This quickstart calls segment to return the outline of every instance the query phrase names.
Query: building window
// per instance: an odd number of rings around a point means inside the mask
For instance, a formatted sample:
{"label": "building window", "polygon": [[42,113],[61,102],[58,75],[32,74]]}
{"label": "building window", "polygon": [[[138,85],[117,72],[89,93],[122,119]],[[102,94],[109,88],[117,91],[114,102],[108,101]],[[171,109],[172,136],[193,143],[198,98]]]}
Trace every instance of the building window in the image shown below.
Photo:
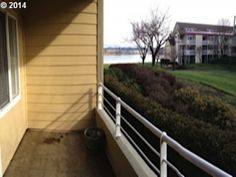
{"label": "building window", "polygon": [[19,65],[18,52],[17,31],[17,24],[16,19],[2,12],[0,12],[0,118],[2,113],[7,107],[13,103],[15,99],[19,96]]}
{"label": "building window", "polygon": [[17,40],[16,22],[16,20],[10,17],[8,19],[9,38],[9,49],[10,65],[11,77],[12,93],[12,97],[15,98],[19,93],[19,81],[18,70],[19,66],[18,59]]}

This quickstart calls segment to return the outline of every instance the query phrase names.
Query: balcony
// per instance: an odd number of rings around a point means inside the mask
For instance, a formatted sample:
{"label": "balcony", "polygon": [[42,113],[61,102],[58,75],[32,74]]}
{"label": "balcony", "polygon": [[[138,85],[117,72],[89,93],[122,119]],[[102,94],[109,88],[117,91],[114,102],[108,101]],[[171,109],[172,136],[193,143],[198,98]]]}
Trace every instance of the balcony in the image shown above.
{"label": "balcony", "polygon": [[236,46],[236,40],[230,40],[229,43],[230,46]]}
{"label": "balcony", "polygon": [[209,50],[203,50],[202,53],[204,55],[213,55],[214,53],[214,51],[212,50],[207,49]]}
{"label": "balcony", "polygon": [[[106,137],[106,156],[104,153],[98,154],[93,154],[86,149],[85,143],[81,132],[61,133],[54,133],[38,131],[27,131],[23,139],[4,176],[5,177],[75,177],[79,176],[90,177],[135,177],[139,176],[144,177],[157,177],[155,176],[167,177],[170,169],[176,174],[174,176],[184,177],[181,171],[170,161],[171,157],[168,153],[170,148],[182,157],[209,175],[216,177],[233,177],[195,154],[184,147],[164,132],[153,125],[145,118],[139,114],[101,83],[98,88],[98,104],[96,114],[96,124],[104,130]],[[136,120],[150,131],[156,138],[160,146],[156,148],[146,139],[139,132],[128,120],[124,113],[126,112],[133,116]],[[153,162],[139,144],[133,138],[133,134],[139,137],[141,142],[160,160]],[[113,102],[108,100],[107,96],[113,99]],[[134,132],[127,131],[127,127]],[[109,110],[107,106],[111,106]]]}
{"label": "balcony", "polygon": [[202,43],[202,45],[217,45],[217,41],[209,40],[203,40]]}
{"label": "balcony", "polygon": [[195,55],[195,50],[193,49],[189,50],[185,50],[184,53],[186,55]]}
{"label": "balcony", "polygon": [[179,40],[178,43],[180,45],[185,45],[185,40]]}
{"label": "balcony", "polygon": [[194,40],[186,40],[185,43],[187,45],[195,45],[196,43],[196,41]]}
{"label": "balcony", "polygon": [[11,162],[4,176],[5,177],[75,177],[79,176],[92,177],[114,177],[115,175],[109,162],[105,154],[93,154],[87,150],[84,141],[83,136],[80,132],[66,133],[53,133],[37,131],[27,131]]}
{"label": "balcony", "polygon": [[195,45],[196,43],[196,41],[194,40],[188,40],[182,39],[184,40],[180,40],[178,41],[179,45]]}

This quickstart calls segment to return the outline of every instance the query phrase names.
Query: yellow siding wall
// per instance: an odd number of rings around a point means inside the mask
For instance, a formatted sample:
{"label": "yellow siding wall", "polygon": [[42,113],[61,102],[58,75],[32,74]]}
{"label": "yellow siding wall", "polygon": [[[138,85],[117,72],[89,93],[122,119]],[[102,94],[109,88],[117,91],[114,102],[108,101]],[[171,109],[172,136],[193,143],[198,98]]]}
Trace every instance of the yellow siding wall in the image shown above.
{"label": "yellow siding wall", "polygon": [[65,0],[55,1],[42,0],[38,1],[28,1],[27,8],[23,15],[24,21],[26,38],[27,82],[27,98],[28,112],[29,128],[47,129],[54,130],[74,130],[86,128],[94,123],[94,109],[96,105],[97,64],[97,1],[83,0]]}
{"label": "yellow siding wall", "polygon": [[13,15],[17,17],[18,23],[18,33],[19,45],[20,67],[20,78],[21,92],[21,96],[20,101],[16,103],[16,105],[9,110],[9,112],[0,119],[0,137],[1,155],[0,160],[2,160],[3,169],[3,173],[5,171],[9,163],[13,156],[15,151],[23,136],[28,125],[27,124],[26,112],[25,85],[26,85],[25,78],[24,47],[23,38],[23,34],[20,16],[13,12],[9,12]]}

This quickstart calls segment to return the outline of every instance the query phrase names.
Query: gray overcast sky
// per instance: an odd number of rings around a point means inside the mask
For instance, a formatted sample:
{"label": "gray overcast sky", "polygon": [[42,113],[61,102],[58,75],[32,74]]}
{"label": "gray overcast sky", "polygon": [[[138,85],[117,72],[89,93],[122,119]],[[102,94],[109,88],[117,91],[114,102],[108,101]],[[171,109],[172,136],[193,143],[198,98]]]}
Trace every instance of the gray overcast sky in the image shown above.
{"label": "gray overcast sky", "polygon": [[236,14],[236,0],[104,0],[104,41],[105,47],[110,46],[132,46],[132,44],[127,42],[131,32],[131,27],[130,22],[137,21],[147,18],[149,16],[151,9],[156,9],[157,6],[162,11],[168,10],[170,17],[170,29],[172,29],[176,21],[181,22],[203,23],[210,24],[216,24],[220,18],[226,18],[230,20],[232,26],[233,22],[233,18]]}

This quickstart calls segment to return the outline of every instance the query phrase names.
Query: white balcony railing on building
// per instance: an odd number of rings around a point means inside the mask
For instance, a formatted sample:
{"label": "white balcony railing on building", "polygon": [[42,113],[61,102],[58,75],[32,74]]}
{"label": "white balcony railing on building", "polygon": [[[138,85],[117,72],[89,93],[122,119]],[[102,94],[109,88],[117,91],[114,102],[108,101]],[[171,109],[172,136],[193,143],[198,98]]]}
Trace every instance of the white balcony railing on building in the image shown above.
{"label": "white balcony railing on building", "polygon": [[202,54],[205,55],[213,55],[214,53],[214,51],[209,49],[208,50],[206,49],[202,51]]}
{"label": "white balcony railing on building", "polygon": [[[134,110],[117,96],[111,91],[101,83],[100,83],[98,87],[98,110],[105,111],[114,122],[115,124],[115,128],[114,130],[116,138],[118,138],[124,135],[132,143],[135,148],[143,157],[148,164],[150,166],[162,177],[168,177],[167,171],[167,167],[170,167],[178,176],[183,177],[185,176],[167,159],[167,146],[170,146],[174,150],[181,156],[205,172],[212,176],[217,177],[232,177],[231,175],[223,171],[195,154],[184,147],[176,141],[170,137],[164,132],[160,130],[151,123],[149,121]],[[160,153],[151,145],[149,143],[128,121],[124,118],[121,112],[121,108],[127,111],[149,130],[158,138],[160,139]],[[121,120],[125,122],[150,149],[154,153],[160,158],[160,165],[159,169],[150,161],[146,155],[131,137],[127,131],[123,128],[121,124]],[[109,100],[104,97],[104,93],[108,94],[111,97],[116,100],[116,104],[114,107]],[[111,107],[114,112],[115,110],[115,117],[109,110],[104,103],[105,102]]]}
{"label": "white balcony railing on building", "polygon": [[189,50],[185,50],[184,53],[186,55],[195,55],[195,50],[193,49]]}
{"label": "white balcony railing on building", "polygon": [[202,45],[217,45],[217,41],[211,40],[203,40],[202,43]]}
{"label": "white balcony railing on building", "polygon": [[236,40],[230,40],[229,43],[230,46],[236,46]]}
{"label": "white balcony railing on building", "polygon": [[178,43],[180,45],[185,45],[185,40],[179,40]]}
{"label": "white balcony railing on building", "polygon": [[185,43],[187,45],[195,45],[196,43],[196,41],[194,40],[186,40]]}

